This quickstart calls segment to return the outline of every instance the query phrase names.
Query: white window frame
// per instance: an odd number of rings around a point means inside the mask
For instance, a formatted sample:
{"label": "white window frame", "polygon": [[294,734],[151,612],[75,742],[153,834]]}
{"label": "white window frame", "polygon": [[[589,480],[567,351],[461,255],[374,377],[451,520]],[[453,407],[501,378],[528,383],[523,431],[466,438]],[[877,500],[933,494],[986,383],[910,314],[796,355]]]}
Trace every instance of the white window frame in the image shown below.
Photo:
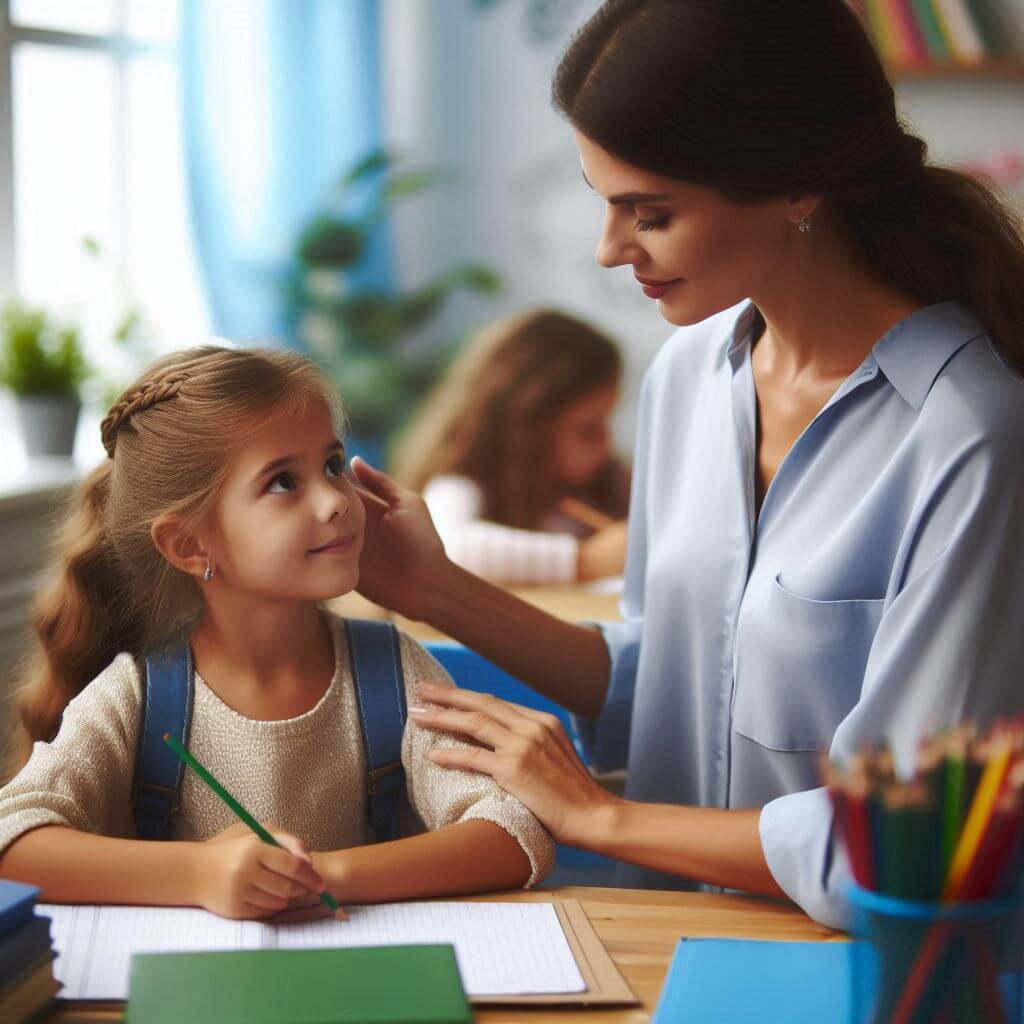
{"label": "white window frame", "polygon": [[[0,294],[11,295],[17,288],[14,163],[13,142],[13,88],[12,69],[14,48],[21,43],[41,44],[69,49],[103,51],[113,58],[115,74],[115,148],[119,155],[127,151],[126,73],[129,59],[142,55],[159,55],[174,58],[175,45],[142,41],[128,36],[125,32],[128,6],[126,0],[114,0],[116,31],[105,35],[80,33],[11,24],[9,0],[0,0]],[[123,282],[126,278],[125,226],[128,222],[127,191],[124,158],[113,161],[119,178],[115,185],[115,236],[104,245],[118,262],[117,275]]]}

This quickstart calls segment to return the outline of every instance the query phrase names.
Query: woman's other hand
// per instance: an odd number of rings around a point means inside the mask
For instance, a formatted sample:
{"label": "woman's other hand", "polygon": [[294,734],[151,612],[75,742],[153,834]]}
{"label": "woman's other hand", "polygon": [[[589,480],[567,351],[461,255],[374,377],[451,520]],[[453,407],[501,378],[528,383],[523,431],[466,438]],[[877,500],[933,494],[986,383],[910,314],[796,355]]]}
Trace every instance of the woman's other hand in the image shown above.
{"label": "woman's other hand", "polygon": [[443,546],[423,499],[415,492],[403,487],[359,458],[354,458],[350,464],[358,486],[357,490],[366,510],[365,540],[360,561],[359,592],[372,601],[412,619],[426,618],[428,598],[448,562]]}
{"label": "woman's other hand", "polygon": [[488,694],[420,682],[417,692],[424,701],[436,706],[422,710],[409,707],[410,718],[417,726],[452,733],[477,745],[466,748],[434,747],[429,754],[432,761],[445,767],[478,772],[488,775],[530,810],[558,842],[584,847],[597,810],[614,805],[619,799],[602,787],[582,764],[558,717],[511,703]]}

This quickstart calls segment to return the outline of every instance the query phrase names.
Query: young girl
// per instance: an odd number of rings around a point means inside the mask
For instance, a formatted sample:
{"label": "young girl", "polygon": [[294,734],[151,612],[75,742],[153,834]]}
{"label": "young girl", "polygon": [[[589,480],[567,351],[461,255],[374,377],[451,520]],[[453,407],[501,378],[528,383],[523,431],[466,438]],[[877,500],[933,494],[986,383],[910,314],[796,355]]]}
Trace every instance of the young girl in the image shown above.
{"label": "young girl", "polygon": [[451,559],[471,571],[502,583],[563,583],[622,574],[629,475],[611,453],[608,420],[617,400],[622,366],[617,346],[589,325],[563,313],[541,309],[502,319],[481,333],[465,350],[409,428],[396,454],[395,476],[424,496]]}
{"label": "young girl", "polygon": [[[409,837],[368,847],[366,765],[344,623],[319,605],[357,586],[364,510],[344,472],[340,402],[310,363],[292,352],[202,347],[160,359],[115,404],[101,426],[108,460],[86,477],[60,540],[59,573],[34,615],[39,648],[20,694],[21,742],[14,767],[28,761],[0,793],[0,875],[39,885],[47,901],[198,905],[227,917],[250,918],[316,902],[325,886],[338,901],[357,903],[533,885],[551,868],[554,844],[532,815],[482,775],[446,772],[427,757],[432,747],[451,742],[409,723],[401,741],[407,788]],[[132,814],[132,781],[140,727],[141,677],[137,659],[186,636],[195,662],[195,693],[188,747],[260,822],[274,825],[283,850],[260,842],[190,771],[185,773],[170,843],[138,840]],[[408,704],[414,707],[419,682],[448,678],[423,649],[405,635],[399,644]]]}

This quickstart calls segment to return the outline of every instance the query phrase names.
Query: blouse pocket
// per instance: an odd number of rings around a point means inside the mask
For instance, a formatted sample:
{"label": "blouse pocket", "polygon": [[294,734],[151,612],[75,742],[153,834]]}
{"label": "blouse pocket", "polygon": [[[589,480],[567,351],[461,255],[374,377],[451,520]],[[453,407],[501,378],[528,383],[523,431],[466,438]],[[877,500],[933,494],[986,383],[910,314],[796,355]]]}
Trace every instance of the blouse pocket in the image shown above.
{"label": "blouse pocket", "polygon": [[860,698],[867,659],[883,610],[884,599],[822,601],[801,597],[784,588],[778,573],[752,607],[745,607],[737,637],[736,679],[732,723],[737,732],[767,748],[783,751],[828,751],[836,729]]}

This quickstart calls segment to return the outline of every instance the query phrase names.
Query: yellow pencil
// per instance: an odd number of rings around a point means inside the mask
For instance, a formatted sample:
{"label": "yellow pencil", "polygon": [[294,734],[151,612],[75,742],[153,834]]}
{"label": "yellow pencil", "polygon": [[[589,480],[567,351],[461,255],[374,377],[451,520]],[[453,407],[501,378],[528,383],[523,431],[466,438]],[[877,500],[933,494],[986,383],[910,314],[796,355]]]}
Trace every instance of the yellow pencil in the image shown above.
{"label": "yellow pencil", "polygon": [[995,802],[1008,768],[1013,751],[1011,742],[1000,740],[998,751],[990,756],[983,773],[964,825],[959,841],[956,846],[942,893],[942,901],[952,901],[958,898],[991,816]]}

